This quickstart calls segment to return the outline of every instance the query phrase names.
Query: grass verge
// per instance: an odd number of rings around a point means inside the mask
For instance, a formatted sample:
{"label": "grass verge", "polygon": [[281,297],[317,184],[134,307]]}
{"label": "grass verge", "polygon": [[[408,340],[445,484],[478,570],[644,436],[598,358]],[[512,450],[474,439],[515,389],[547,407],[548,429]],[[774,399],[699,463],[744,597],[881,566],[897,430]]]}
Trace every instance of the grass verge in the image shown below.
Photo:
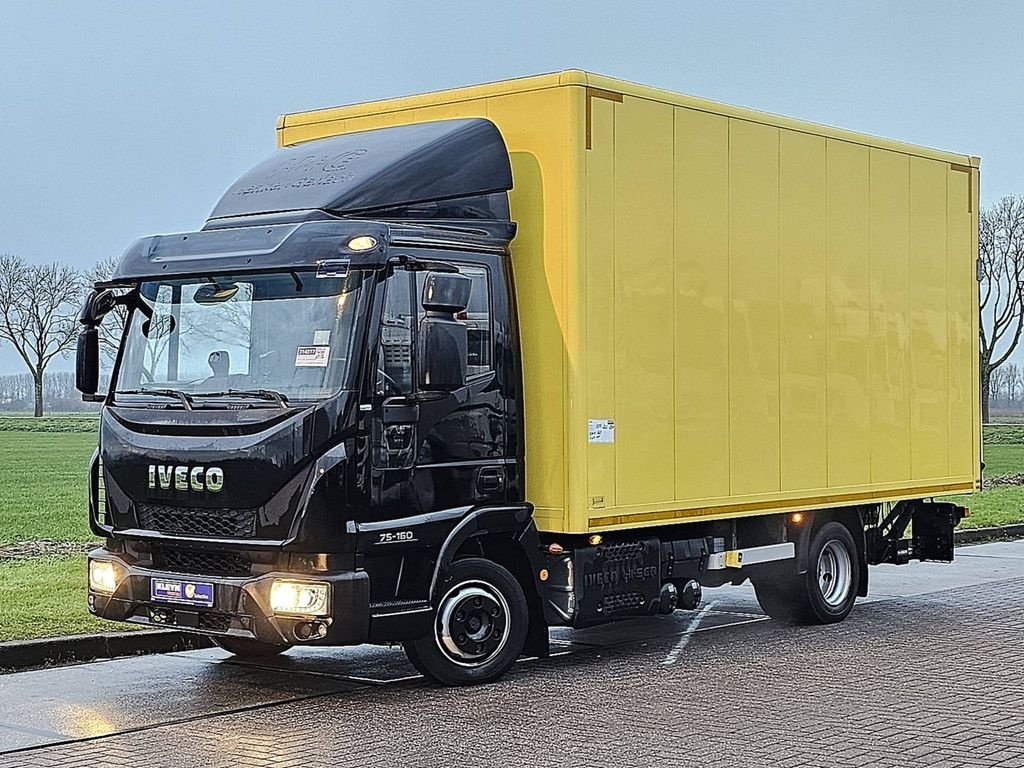
{"label": "grass verge", "polygon": [[97,620],[89,614],[87,608],[86,555],[73,555],[62,557],[41,557],[20,561],[11,561],[0,564],[4,576],[0,581],[0,641],[115,631],[137,628],[133,625]]}
{"label": "grass verge", "polygon": [[77,414],[75,415],[55,415],[38,418],[27,416],[20,416],[4,415],[0,416],[0,432],[68,433],[95,433],[98,427],[98,414]]}
{"label": "grass verge", "polygon": [[969,508],[972,515],[961,522],[959,528],[978,528],[1004,525],[1024,522],[1024,486],[1000,486],[967,496],[949,497],[949,500]]}
{"label": "grass verge", "polygon": [[89,459],[96,445],[95,430],[87,433],[65,432],[0,432],[0,544],[37,539],[72,541],[88,541],[95,538],[88,529],[87,479]]}

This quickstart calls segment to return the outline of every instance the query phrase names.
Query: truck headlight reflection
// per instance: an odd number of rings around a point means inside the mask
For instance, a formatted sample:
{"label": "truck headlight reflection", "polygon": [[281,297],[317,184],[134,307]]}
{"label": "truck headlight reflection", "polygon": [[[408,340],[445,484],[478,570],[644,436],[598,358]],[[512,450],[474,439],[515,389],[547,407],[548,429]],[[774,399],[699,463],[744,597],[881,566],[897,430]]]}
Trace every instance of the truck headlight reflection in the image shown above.
{"label": "truck headlight reflection", "polygon": [[329,614],[329,584],[321,582],[309,582],[278,579],[274,581],[271,587],[270,598],[270,606],[273,612],[281,614],[293,614],[307,616],[325,616]]}

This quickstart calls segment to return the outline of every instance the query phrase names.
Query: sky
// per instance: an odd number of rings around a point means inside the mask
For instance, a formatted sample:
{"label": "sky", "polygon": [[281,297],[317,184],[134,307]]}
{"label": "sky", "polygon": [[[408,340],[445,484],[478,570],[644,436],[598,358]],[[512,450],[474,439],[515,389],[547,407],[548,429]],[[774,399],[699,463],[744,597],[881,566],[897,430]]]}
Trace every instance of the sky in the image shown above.
{"label": "sky", "polygon": [[[19,2],[0,0],[0,249],[39,262],[62,260],[84,268],[109,255],[119,255],[137,236],[199,229],[221,193],[243,172],[275,150],[274,122],[279,114],[573,68],[579,68],[712,99],[982,157],[982,203],[1024,192],[1024,45],[1024,3],[970,2],[611,2],[306,2]],[[0,374],[22,370],[10,347],[0,345]]]}

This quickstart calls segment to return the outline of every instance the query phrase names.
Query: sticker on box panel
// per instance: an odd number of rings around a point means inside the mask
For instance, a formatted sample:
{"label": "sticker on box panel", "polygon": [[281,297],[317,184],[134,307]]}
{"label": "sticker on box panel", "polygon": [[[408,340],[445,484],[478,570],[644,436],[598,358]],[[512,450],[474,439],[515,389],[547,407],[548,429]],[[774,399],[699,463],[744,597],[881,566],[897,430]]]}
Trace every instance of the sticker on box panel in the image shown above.
{"label": "sticker on box panel", "polygon": [[298,346],[296,354],[295,367],[327,367],[329,362],[330,350],[330,346],[316,345],[314,346]]}
{"label": "sticker on box panel", "polygon": [[615,422],[611,419],[590,419],[588,425],[588,438],[590,443],[614,443],[615,439]]}
{"label": "sticker on box panel", "polygon": [[315,330],[313,336],[313,345],[319,346],[328,345],[330,344],[330,340],[331,330]]}

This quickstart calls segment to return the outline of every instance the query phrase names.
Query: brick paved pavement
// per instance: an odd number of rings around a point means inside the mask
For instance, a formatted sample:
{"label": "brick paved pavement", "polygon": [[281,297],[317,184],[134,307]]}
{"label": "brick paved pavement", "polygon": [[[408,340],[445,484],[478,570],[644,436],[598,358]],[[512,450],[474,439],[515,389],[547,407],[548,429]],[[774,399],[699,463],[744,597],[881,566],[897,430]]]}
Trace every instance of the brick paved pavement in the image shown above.
{"label": "brick paved pavement", "polygon": [[[375,685],[332,684],[328,674],[315,671],[324,686],[303,699],[263,700],[249,711],[230,711],[172,724],[146,723],[142,727],[95,738],[0,754],[1,766],[353,766],[663,766],[959,766],[1024,767],[1024,682],[1021,662],[1024,576],[862,604],[844,625],[791,629],[766,621],[735,624],[681,638],[679,631],[688,621],[647,622],[639,640],[623,643],[624,632],[604,638],[591,634],[569,654],[547,660],[522,662],[500,684],[470,689],[437,689],[414,679]],[[289,696],[298,683],[267,673],[259,679]],[[746,622],[739,608],[750,611],[749,598],[723,610]],[[117,674],[119,662],[90,665],[103,675]],[[202,662],[216,669],[239,668],[236,664]],[[146,686],[147,679],[128,679],[123,685]]]}

